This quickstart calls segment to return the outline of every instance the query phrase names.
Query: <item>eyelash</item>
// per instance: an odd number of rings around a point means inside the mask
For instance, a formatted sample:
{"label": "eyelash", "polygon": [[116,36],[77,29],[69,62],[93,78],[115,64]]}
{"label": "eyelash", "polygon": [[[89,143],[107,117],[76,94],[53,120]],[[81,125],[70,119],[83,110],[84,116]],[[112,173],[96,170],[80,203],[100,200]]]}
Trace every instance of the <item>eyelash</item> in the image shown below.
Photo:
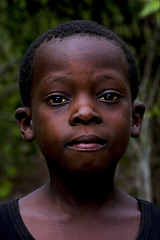
{"label": "eyelash", "polygon": [[65,104],[70,102],[70,99],[60,94],[50,94],[50,95],[46,97],[45,101],[50,105],[56,106]]}
{"label": "eyelash", "polygon": [[[69,103],[71,100],[67,97],[66,97],[61,94],[55,93],[57,94],[51,94],[46,97],[45,100],[49,105],[56,106],[63,105]],[[107,91],[109,92],[105,92],[101,94],[96,98],[98,102],[111,103],[116,103],[122,96],[119,92],[111,91]]]}
{"label": "eyelash", "polygon": [[113,91],[107,91],[109,92],[105,92],[101,94],[97,97],[97,100],[100,102],[112,103],[116,103],[122,96],[121,93]]}

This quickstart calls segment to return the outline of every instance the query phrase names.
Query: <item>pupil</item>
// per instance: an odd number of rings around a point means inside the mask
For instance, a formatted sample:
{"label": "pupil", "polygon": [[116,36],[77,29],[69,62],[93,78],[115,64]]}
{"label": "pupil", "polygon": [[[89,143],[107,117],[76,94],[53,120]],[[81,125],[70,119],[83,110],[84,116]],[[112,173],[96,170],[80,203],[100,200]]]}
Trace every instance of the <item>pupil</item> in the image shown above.
{"label": "pupil", "polygon": [[61,97],[57,96],[56,98],[55,96],[55,102],[60,102],[61,101]]}
{"label": "pupil", "polygon": [[111,98],[111,94],[109,93],[107,94],[106,95],[106,99],[110,99]]}

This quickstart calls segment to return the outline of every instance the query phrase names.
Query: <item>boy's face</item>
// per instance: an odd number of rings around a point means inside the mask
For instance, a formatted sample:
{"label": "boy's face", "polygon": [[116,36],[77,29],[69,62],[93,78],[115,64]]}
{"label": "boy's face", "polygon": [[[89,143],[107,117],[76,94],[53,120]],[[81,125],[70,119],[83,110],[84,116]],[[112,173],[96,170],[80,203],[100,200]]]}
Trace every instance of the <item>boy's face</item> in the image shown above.
{"label": "boy's face", "polygon": [[131,93],[128,78],[128,66],[124,54],[120,48],[113,43],[104,39],[85,35],[87,36],[74,36],[66,38],[62,40],[52,40],[42,45],[37,51],[34,61],[34,83],[32,88],[31,111],[31,122],[30,127],[43,154],[50,166],[58,166],[69,171],[93,172],[106,170],[120,159],[126,150],[133,128],[132,108]]}

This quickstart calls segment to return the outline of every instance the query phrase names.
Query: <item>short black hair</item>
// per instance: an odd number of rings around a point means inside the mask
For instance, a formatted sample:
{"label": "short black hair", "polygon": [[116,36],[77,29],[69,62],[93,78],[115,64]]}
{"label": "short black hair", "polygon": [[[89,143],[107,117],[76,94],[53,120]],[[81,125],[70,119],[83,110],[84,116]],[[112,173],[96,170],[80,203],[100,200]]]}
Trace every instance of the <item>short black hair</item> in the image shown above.
{"label": "short black hair", "polygon": [[22,60],[20,68],[20,76],[19,80],[20,92],[22,100],[25,106],[29,106],[31,101],[31,89],[33,80],[34,70],[33,62],[36,51],[42,43],[50,41],[52,39],[57,39],[55,38],[62,39],[74,35],[80,34],[84,34],[101,37],[105,38],[107,40],[111,40],[122,49],[125,55],[126,59],[128,63],[128,79],[130,83],[132,99],[133,101],[137,97],[138,89],[138,76],[137,69],[134,57],[126,43],[112,31],[105,27],[93,21],[83,20],[74,20],[76,21],[71,21],[63,23],[57,26],[50,29],[35,40],[30,46],[26,52]]}

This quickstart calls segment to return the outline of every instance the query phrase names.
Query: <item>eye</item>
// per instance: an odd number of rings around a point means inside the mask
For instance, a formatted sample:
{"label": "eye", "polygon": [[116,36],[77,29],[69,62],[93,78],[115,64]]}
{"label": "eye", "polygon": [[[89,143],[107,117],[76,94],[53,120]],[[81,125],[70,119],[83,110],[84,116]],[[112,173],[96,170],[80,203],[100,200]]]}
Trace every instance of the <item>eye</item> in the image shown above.
{"label": "eye", "polygon": [[69,98],[62,96],[64,95],[56,94],[50,94],[50,95],[46,97],[45,101],[50,105],[60,105],[70,102]]}
{"label": "eye", "polygon": [[108,91],[110,92],[106,92],[102,94],[99,96],[98,96],[97,100],[101,102],[105,102],[114,103],[116,102],[122,97],[120,93],[118,92],[112,91]]}

